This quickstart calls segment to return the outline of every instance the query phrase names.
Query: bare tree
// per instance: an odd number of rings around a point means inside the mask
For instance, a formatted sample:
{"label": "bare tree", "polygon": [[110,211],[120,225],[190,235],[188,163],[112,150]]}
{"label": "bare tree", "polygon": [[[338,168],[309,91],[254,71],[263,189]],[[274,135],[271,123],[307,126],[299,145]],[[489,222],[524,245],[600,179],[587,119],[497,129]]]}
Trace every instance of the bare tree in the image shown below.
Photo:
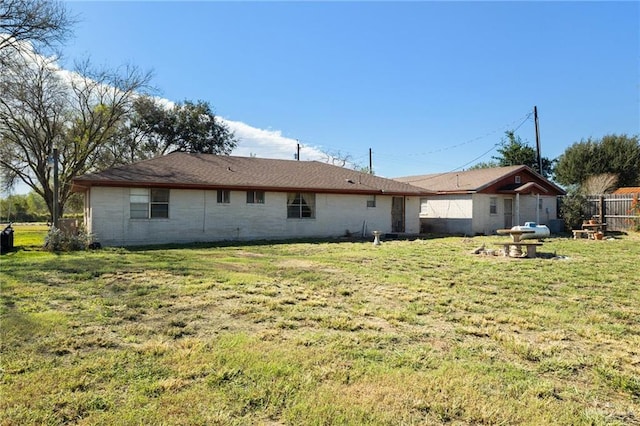
{"label": "bare tree", "polygon": [[68,12],[63,2],[48,0],[0,0],[0,65],[6,65],[6,60],[17,51],[21,51],[27,41],[37,48],[53,48],[59,43],[65,40],[71,33],[71,28],[76,21]]}
{"label": "bare tree", "polygon": [[324,162],[333,165],[341,167],[345,167],[358,170],[363,169],[361,165],[355,162],[352,155],[344,153],[338,150],[339,151],[322,151],[323,159]]}
{"label": "bare tree", "polygon": [[65,205],[71,194],[71,180],[75,177],[95,169],[105,161],[105,150],[109,140],[114,135],[119,124],[131,110],[132,99],[137,92],[147,87],[151,75],[132,67],[127,67],[118,71],[93,71],[87,61],[78,65],[74,73],[60,70],[55,63],[38,55],[22,55],[23,61],[0,77],[0,138],[0,167],[6,186],[10,186],[19,179],[44,198],[51,213],[54,200],[52,176],[49,159],[54,147],[58,150],[59,189],[57,210],[61,216]]}

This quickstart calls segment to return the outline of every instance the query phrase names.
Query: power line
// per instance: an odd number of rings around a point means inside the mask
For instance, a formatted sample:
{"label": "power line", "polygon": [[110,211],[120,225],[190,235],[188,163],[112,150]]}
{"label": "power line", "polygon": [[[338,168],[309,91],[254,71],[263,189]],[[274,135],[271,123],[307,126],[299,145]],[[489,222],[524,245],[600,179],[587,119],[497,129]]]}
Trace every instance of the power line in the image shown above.
{"label": "power line", "polygon": [[[490,149],[479,156],[468,162],[450,171],[452,172],[465,167],[473,163],[486,155],[492,151],[496,148],[502,143],[498,142],[493,145]],[[514,133],[527,121],[530,119],[533,113],[528,113],[521,123],[513,130]]]}
{"label": "power line", "polygon": [[[512,130],[515,132],[530,119],[533,114],[531,111],[522,117],[512,121],[506,125],[499,128],[486,133],[486,134],[479,136],[473,138],[463,142],[443,147],[429,151],[420,153],[412,153],[411,156],[420,156],[429,155],[454,149],[480,140],[504,130],[508,129],[516,123],[521,122]],[[385,154],[389,155],[393,156],[393,154]]]}
{"label": "power line", "polygon": [[[522,117],[487,133],[470,139],[463,142],[420,153],[411,153],[410,157],[424,156],[447,151],[467,145],[492,135],[510,128],[516,123],[519,124],[511,131],[515,132],[523,126],[532,117],[533,113],[529,112]],[[366,155],[354,155],[339,148],[325,145],[315,145],[308,143],[304,143],[299,140],[284,136],[282,137],[296,142],[300,148],[310,148],[316,150],[329,157],[333,157],[337,155],[346,158],[348,162],[355,164],[365,159]],[[497,142],[489,149],[480,155],[462,165],[451,170],[451,172],[461,169],[477,161],[497,148],[502,142]],[[407,155],[401,155],[376,152],[376,158],[381,159],[402,158],[403,164],[407,163]],[[244,139],[262,139],[259,137],[247,137]]]}
{"label": "power line", "polygon": [[[467,166],[477,161],[494,150],[501,145],[501,142],[497,142],[492,145],[489,149],[473,159],[462,165],[451,170],[447,172],[437,173],[430,176],[430,179],[434,179],[443,175],[462,169]],[[522,120],[513,130],[514,134],[525,123],[530,119],[533,114],[530,112],[523,117]],[[446,148],[433,152],[439,152],[450,148],[459,146],[467,144],[471,142],[482,138],[483,137],[478,137],[469,141]],[[502,128],[507,128],[513,123],[517,122],[517,120],[504,127]],[[498,132],[498,130],[493,131],[487,134],[487,135]]]}
{"label": "power line", "polygon": [[461,169],[475,162],[491,152],[497,148],[500,144],[501,143],[495,143],[490,149],[479,156],[468,162],[450,171],[451,172]]}

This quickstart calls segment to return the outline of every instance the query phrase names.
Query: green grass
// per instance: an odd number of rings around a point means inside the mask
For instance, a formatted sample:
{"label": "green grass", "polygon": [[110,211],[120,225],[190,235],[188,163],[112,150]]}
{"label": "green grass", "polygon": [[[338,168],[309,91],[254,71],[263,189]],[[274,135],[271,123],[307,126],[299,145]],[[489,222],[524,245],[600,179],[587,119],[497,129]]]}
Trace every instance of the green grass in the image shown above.
{"label": "green grass", "polygon": [[535,260],[470,255],[470,251],[484,243],[492,247],[499,237],[444,238],[410,241],[388,241],[376,248],[369,242],[297,242],[116,249],[60,254],[40,252],[38,238],[16,226],[15,241],[18,251],[1,256],[1,341],[0,424],[309,424],[313,425],[478,424],[523,424],[619,425],[640,423],[640,294],[637,275],[640,238],[635,234],[608,241],[548,239]]}
{"label": "green grass", "polygon": [[24,250],[38,249],[42,247],[44,243],[44,240],[49,228],[47,225],[39,224],[15,224],[11,226],[14,230],[14,246],[17,248],[21,248]]}

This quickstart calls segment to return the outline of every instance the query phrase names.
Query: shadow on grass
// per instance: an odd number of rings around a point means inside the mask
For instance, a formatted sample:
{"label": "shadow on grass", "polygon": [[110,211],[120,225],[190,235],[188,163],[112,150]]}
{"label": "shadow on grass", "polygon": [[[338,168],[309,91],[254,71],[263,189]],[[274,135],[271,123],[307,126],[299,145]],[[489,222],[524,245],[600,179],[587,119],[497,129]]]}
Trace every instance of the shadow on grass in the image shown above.
{"label": "shadow on grass", "polygon": [[[273,245],[304,244],[330,244],[353,243],[373,243],[373,237],[369,238],[353,237],[334,237],[332,238],[306,238],[271,240],[234,240],[188,243],[178,243],[126,246],[127,247],[110,248],[133,252],[142,251],[168,250],[181,249],[199,249],[216,248],[239,247],[253,247]],[[427,240],[451,237],[451,235],[437,234],[386,234],[380,241],[403,240],[407,241],[422,240]]]}

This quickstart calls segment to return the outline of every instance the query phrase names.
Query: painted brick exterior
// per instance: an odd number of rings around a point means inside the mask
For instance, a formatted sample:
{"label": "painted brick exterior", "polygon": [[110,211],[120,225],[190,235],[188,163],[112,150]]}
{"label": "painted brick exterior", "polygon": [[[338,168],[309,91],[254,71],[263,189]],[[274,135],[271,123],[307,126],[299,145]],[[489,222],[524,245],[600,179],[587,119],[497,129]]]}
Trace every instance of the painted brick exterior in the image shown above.
{"label": "painted brick exterior", "polygon": [[[359,235],[363,232],[369,237],[373,231],[391,232],[391,196],[380,195],[376,196],[376,207],[367,207],[368,195],[315,193],[315,219],[287,219],[287,192],[265,192],[265,204],[247,204],[245,191],[231,191],[229,204],[217,203],[217,191],[200,189],[170,189],[169,219],[130,219],[130,188],[93,186],[85,192],[85,219],[88,230],[95,236],[95,240],[106,246],[116,246],[237,240],[276,239],[315,237],[340,237],[348,232]],[[419,219],[420,197],[405,197],[405,232],[411,234],[419,233]]]}

